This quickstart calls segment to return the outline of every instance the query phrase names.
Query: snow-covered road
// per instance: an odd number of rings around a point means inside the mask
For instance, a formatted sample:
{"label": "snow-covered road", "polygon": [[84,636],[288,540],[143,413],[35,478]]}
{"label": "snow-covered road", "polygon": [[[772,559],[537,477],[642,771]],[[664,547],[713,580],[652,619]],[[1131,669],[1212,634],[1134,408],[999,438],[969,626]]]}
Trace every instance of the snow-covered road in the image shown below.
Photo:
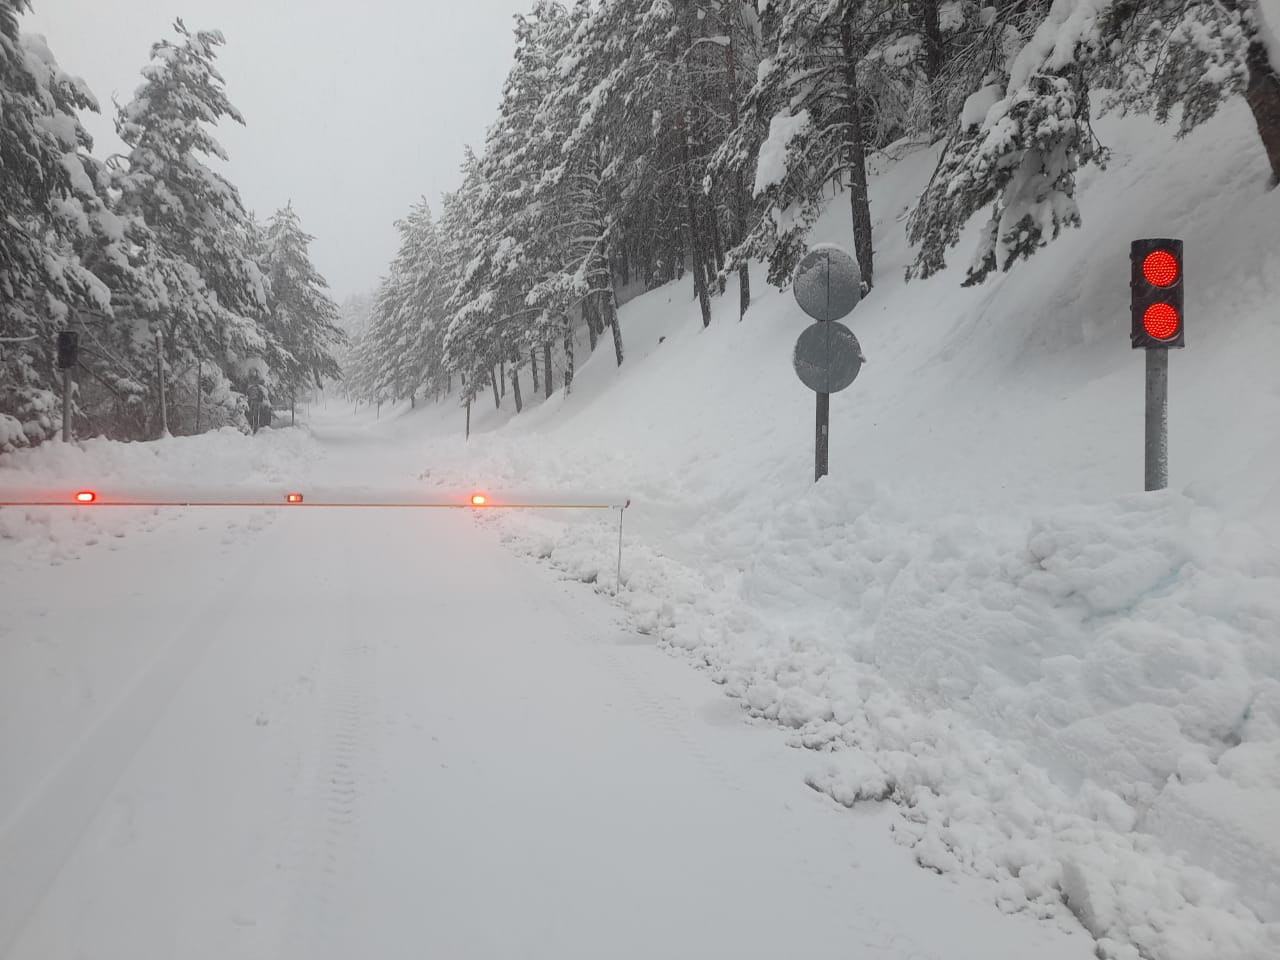
{"label": "snow-covered road", "polygon": [[[921,870],[891,838],[892,807],[845,810],[802,784],[810,758],[787,748],[778,729],[751,723],[709,680],[628,630],[606,598],[505,551],[487,527],[463,512],[317,509],[229,513],[189,511],[152,517],[150,531],[58,566],[33,564],[8,575],[10,668],[31,671],[29,699],[0,706],[0,951],[5,960],[227,958],[471,958],[838,957],[904,960],[1083,960],[1094,955],[1088,936],[996,910],[988,886]],[[319,469],[342,480],[404,456],[331,429]]]}

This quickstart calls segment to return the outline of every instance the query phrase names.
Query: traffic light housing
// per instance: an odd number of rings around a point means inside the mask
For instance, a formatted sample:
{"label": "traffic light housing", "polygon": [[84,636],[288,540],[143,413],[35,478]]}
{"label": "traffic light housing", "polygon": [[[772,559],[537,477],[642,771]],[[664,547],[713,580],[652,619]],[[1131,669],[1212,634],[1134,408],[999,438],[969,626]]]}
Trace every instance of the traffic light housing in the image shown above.
{"label": "traffic light housing", "polygon": [[59,332],[57,338],[57,363],[59,369],[65,370],[75,367],[78,361],[79,334],[74,331],[63,330]]}
{"label": "traffic light housing", "polygon": [[1184,346],[1184,295],[1183,244],[1180,239],[1137,239],[1131,243],[1131,340],[1133,349],[1157,349],[1180,348]]}

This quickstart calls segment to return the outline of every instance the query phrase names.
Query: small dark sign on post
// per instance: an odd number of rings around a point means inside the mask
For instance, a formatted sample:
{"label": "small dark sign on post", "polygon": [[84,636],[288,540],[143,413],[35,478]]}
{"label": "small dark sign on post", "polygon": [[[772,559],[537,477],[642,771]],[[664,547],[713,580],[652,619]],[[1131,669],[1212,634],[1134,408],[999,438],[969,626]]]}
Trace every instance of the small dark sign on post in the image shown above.
{"label": "small dark sign on post", "polygon": [[862,296],[862,279],[858,262],[848,253],[836,245],[823,245],[811,249],[797,267],[793,280],[793,293],[802,310],[817,322],[804,331],[797,342],[793,356],[793,365],[802,382],[816,393],[815,481],[828,474],[830,394],[847,388],[857,376],[865,359],[855,336],[848,328],[838,322],[855,308]]}
{"label": "small dark sign on post", "polygon": [[75,366],[78,361],[79,333],[69,330],[63,330],[57,334],[57,361],[59,369],[66,370]]}
{"label": "small dark sign on post", "polygon": [[62,440],[68,444],[71,440],[72,394],[73,383],[72,371],[78,362],[79,332],[64,329],[57,334],[57,364],[62,373]]}

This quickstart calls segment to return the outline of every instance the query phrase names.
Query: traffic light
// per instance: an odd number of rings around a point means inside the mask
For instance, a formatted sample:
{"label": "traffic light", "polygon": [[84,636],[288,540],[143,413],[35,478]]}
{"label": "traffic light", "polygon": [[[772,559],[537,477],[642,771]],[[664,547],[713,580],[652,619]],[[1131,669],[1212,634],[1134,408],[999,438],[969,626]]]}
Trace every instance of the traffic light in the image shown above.
{"label": "traffic light", "polygon": [[79,334],[74,331],[65,330],[59,332],[57,338],[57,361],[59,369],[66,370],[76,366],[78,359],[78,350]]}
{"label": "traffic light", "polygon": [[1175,239],[1141,239],[1131,243],[1131,340],[1133,349],[1155,349],[1180,348],[1184,346],[1183,271],[1183,242]]}

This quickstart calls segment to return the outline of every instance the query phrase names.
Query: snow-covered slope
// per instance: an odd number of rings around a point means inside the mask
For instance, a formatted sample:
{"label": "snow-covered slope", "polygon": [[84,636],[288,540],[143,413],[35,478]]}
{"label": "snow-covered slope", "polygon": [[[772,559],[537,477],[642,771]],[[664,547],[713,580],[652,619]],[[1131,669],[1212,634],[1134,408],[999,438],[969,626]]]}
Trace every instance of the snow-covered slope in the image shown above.
{"label": "snow-covered slope", "polygon": [[[792,728],[794,744],[815,750],[807,782],[843,804],[892,797],[904,810],[896,835],[927,867],[984,875],[1003,909],[1082,918],[1107,958],[1253,960],[1280,955],[1280,452],[1280,389],[1273,370],[1280,353],[1280,191],[1266,192],[1267,169],[1247,109],[1237,103],[1181,143],[1146,119],[1103,118],[1096,129],[1113,152],[1110,169],[1081,176],[1083,227],[981,289],[960,288],[961,269],[907,286],[903,216],[933,170],[929,148],[881,162],[872,197],[877,226],[877,287],[849,319],[870,359],[856,384],[832,400],[831,477],[812,483],[813,400],[789,368],[792,345],[807,322],[789,297],[754,277],[755,304],[740,325],[732,285],[704,331],[688,283],[653,291],[622,308],[627,362],[616,370],[607,345],[579,367],[572,395],[531,401],[520,417],[480,399],[465,443],[463,413],[452,402],[363,415],[358,430],[399,441],[426,483],[487,489],[624,489],[632,496],[619,601],[637,627],[706,669],[751,712]],[[49,446],[0,461],[0,481],[17,485],[114,477],[171,481],[306,476],[317,453],[303,430],[272,437],[217,436],[144,445]],[[1128,242],[1138,236],[1181,236],[1187,243],[1188,348],[1171,357],[1171,490],[1150,496],[1142,491],[1142,356],[1128,348]],[[484,516],[518,547],[611,591],[617,522],[559,512]],[[90,512],[55,515],[0,511],[0,537],[23,541],[7,558],[75,556],[82,544],[156,518]],[[838,197],[813,239],[848,243],[846,202]],[[972,236],[952,256],[962,267]]]}
{"label": "snow-covered slope", "polygon": [[[424,479],[452,485],[625,488],[632,496],[620,600],[641,627],[706,667],[753,712],[795,728],[795,743],[817,750],[809,783],[842,803],[891,796],[908,810],[901,838],[926,866],[989,875],[1001,905],[1051,915],[1070,907],[1100,940],[1104,957],[1257,960],[1280,951],[1280,436],[1280,384],[1273,373],[1280,354],[1280,191],[1266,192],[1267,168],[1246,107],[1237,103],[1182,142],[1145,118],[1102,118],[1096,130],[1113,153],[1108,171],[1082,174],[1080,200],[1085,222],[1025,264],[977,289],[960,288],[961,270],[905,285],[904,214],[930,174],[935,154],[927,148],[881,166],[872,194],[877,224],[877,287],[849,319],[869,359],[857,383],[832,400],[831,477],[812,484],[813,399],[790,371],[791,346],[807,322],[789,297],[755,277],[756,302],[740,325],[732,286],[703,331],[687,284],[652,291],[621,311],[629,356],[619,371],[604,348],[580,367],[573,394],[514,412],[480,401],[465,445],[462,412],[450,404],[387,415],[368,428],[421,446]],[[1171,490],[1150,496],[1142,491],[1143,357],[1128,347],[1128,243],[1142,235],[1186,239],[1188,348],[1171,356]],[[508,537],[574,575],[611,589],[616,529],[595,520],[531,514],[499,521]],[[814,239],[848,242],[846,203],[837,197]],[[963,267],[977,226],[952,258]]]}

